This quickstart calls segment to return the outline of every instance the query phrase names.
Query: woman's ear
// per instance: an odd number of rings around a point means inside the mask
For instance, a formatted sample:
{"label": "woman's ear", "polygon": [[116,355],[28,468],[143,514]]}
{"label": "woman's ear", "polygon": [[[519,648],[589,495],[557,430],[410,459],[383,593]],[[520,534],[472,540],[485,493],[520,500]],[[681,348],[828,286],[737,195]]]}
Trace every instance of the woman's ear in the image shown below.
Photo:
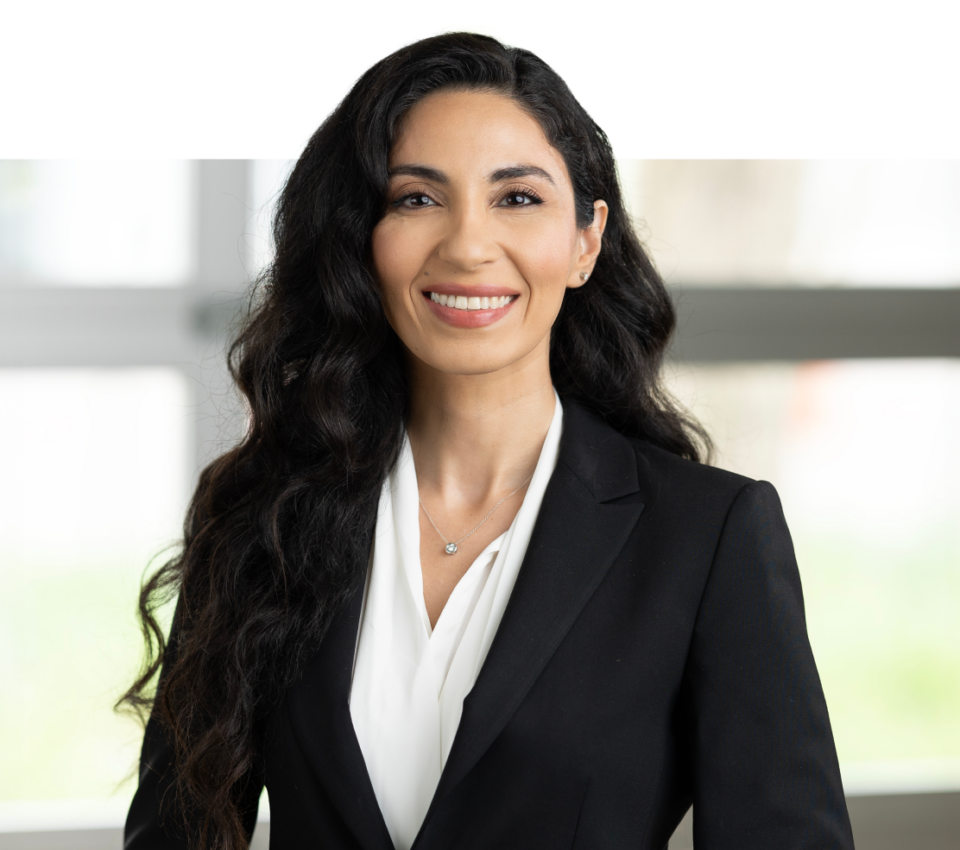
{"label": "woman's ear", "polygon": [[575,288],[583,285],[588,279],[593,269],[602,244],[602,237],[606,224],[608,212],[608,206],[604,200],[595,200],[594,205],[594,215],[592,223],[580,231],[579,238],[579,254],[572,270],[571,280],[567,284],[568,288]]}

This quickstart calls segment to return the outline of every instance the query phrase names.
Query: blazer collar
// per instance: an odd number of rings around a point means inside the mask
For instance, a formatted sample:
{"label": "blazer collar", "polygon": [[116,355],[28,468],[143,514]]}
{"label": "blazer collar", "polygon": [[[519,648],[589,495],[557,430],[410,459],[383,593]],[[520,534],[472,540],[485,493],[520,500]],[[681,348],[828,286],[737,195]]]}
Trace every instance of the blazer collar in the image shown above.
{"label": "blazer collar", "polygon": [[382,816],[353,726],[349,706],[349,698],[356,644],[363,602],[363,591],[356,592],[334,619],[318,650],[309,660],[299,681],[291,689],[286,704],[291,725],[304,753],[347,826],[364,850],[394,850],[394,845]]}
{"label": "blazer collar", "polygon": [[[424,826],[450,790],[468,773],[508,722],[620,552],[648,500],[642,488],[635,452],[629,441],[589,411],[571,401],[564,401],[564,419],[557,466],[548,485],[534,530],[511,597],[477,682],[464,702],[462,718]],[[335,619],[317,654],[310,660],[287,702],[292,726],[325,789],[364,850],[391,850],[392,843],[378,805],[349,714],[349,696],[356,641],[362,605],[362,593],[357,593]]]}
{"label": "blazer collar", "polygon": [[546,490],[539,515],[511,597],[475,686],[464,701],[463,714],[450,753],[425,821],[424,827],[447,793],[470,771],[510,719],[623,548],[644,507],[635,451],[628,440],[580,405],[565,401],[563,430],[557,466]]}

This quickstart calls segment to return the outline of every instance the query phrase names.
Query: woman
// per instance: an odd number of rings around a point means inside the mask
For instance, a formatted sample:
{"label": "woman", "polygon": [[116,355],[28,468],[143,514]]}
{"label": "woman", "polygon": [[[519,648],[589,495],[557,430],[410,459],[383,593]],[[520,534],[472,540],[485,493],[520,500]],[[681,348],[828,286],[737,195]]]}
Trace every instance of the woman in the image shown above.
{"label": "woman", "polygon": [[[342,848],[519,847],[662,848],[692,801],[698,848],[851,848],[852,844],[827,713],[805,631],[800,586],[789,537],[773,487],[698,464],[700,431],[676,411],[661,388],[658,370],[675,319],[666,291],[628,224],[608,142],[556,74],[534,55],[480,36],[455,33],[404,47],[369,70],[313,137],[282,192],[275,224],[276,258],[231,356],[235,378],[251,406],[251,428],[243,443],[204,470],[190,509],[183,553],[145,586],[140,607],[154,654],[128,699],[146,707],[148,683],[164,661],[125,837],[127,848],[245,847],[264,783],[271,798],[271,846]],[[179,593],[171,639],[165,647],[152,612]]]}

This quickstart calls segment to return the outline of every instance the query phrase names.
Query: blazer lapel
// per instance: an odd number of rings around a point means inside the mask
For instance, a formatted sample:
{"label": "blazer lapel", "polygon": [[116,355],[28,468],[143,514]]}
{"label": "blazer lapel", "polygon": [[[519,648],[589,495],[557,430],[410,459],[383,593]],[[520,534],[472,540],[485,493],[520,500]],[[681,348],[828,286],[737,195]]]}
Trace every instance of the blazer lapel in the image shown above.
{"label": "blazer lapel", "polygon": [[291,724],[323,785],[348,827],[364,850],[393,850],[393,844],[381,813],[350,716],[349,699],[353,664],[363,598],[362,589],[356,593],[334,620],[318,651],[308,662],[299,683],[292,688],[288,703]]}
{"label": "blazer lapel", "polygon": [[425,824],[444,795],[466,775],[508,722],[624,546],[643,509],[635,453],[628,440],[574,402],[565,402],[563,430],[557,466],[546,490],[536,524],[513,591],[493,643],[472,691],[464,701],[462,718]]}

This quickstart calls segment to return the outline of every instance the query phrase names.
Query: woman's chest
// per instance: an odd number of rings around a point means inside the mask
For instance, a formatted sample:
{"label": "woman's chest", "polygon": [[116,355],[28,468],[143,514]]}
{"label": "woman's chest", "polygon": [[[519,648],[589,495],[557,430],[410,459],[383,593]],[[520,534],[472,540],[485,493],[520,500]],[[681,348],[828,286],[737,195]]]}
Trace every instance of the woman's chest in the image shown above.
{"label": "woman's chest", "polygon": [[[435,627],[451,595],[488,546],[508,530],[517,513],[516,507],[504,506],[470,534],[471,525],[463,523],[463,518],[453,531],[448,526],[443,537],[433,525],[424,511],[420,511],[420,543],[419,548],[423,598],[431,626]],[[447,544],[456,541],[456,552],[447,552]]]}

